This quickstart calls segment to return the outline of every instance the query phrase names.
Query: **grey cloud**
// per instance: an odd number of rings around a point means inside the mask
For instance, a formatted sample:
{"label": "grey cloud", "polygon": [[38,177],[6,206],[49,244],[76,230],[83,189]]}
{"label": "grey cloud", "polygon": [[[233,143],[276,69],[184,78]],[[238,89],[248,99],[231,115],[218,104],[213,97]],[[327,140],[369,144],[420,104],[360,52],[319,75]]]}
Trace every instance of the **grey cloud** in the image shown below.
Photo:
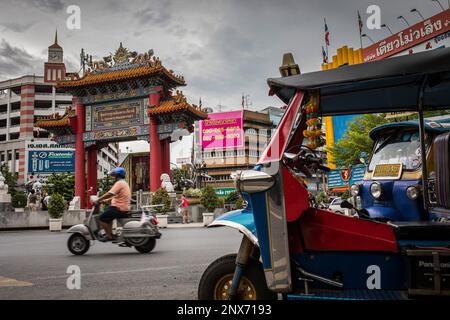
{"label": "grey cloud", "polygon": [[0,77],[5,78],[22,76],[23,74],[27,74],[42,73],[43,61],[38,57],[36,57],[27,52],[26,50],[13,46],[4,39],[2,39],[0,43],[0,70],[1,72]]}
{"label": "grey cloud", "polygon": [[65,0],[17,0],[13,0],[13,3],[19,4],[27,6],[31,6],[43,11],[57,12],[63,10],[65,7]]}
{"label": "grey cloud", "polygon": [[147,7],[136,12],[134,15],[138,22],[142,26],[157,26],[164,27],[168,25],[171,21],[172,15],[170,1],[168,0],[164,0],[156,4],[157,3],[153,3]]}
{"label": "grey cloud", "polygon": [[5,31],[8,30],[18,33],[26,32],[28,30],[36,23],[32,22],[28,23],[10,22],[2,22],[4,23],[0,23],[1,26],[3,26]]}

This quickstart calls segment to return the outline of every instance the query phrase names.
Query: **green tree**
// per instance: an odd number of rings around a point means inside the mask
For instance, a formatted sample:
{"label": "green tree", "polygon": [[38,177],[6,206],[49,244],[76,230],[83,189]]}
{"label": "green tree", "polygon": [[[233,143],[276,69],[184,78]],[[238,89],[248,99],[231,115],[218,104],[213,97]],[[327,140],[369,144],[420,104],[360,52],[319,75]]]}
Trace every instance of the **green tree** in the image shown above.
{"label": "green tree", "polygon": [[105,194],[111,189],[115,182],[115,178],[110,176],[106,176],[103,178],[98,180],[98,186],[99,196],[103,196]]}
{"label": "green tree", "polygon": [[160,188],[153,194],[152,199],[152,205],[163,205],[165,206],[161,208],[157,208],[154,210],[158,213],[166,213],[171,210],[170,209],[171,203],[169,195],[166,189],[164,188]]}
{"label": "green tree", "polygon": [[205,207],[208,212],[214,212],[214,210],[220,206],[219,199],[214,189],[210,186],[207,186],[202,189],[202,195],[200,200],[201,204]]}
{"label": "green tree", "polygon": [[5,179],[5,183],[7,184],[9,188],[8,190],[12,197],[17,193],[16,186],[17,188],[18,173],[14,173],[10,172],[9,167],[6,163],[2,163],[0,167],[0,170]]}
{"label": "green tree", "polygon": [[174,182],[175,186],[175,191],[181,192],[182,191],[189,186],[187,182],[188,178],[187,173],[185,170],[178,168],[173,171]]}
{"label": "green tree", "polygon": [[62,174],[52,174],[48,179],[48,184],[53,193],[57,192],[62,195],[65,201],[69,202],[73,199],[75,191],[75,179],[74,174],[64,173]]}
{"label": "green tree", "polygon": [[337,166],[339,167],[360,164],[361,152],[370,153],[372,149],[373,143],[372,139],[369,136],[369,132],[374,128],[388,122],[385,118],[385,114],[366,114],[356,118],[348,124],[348,128],[341,139],[329,150],[333,157]]}

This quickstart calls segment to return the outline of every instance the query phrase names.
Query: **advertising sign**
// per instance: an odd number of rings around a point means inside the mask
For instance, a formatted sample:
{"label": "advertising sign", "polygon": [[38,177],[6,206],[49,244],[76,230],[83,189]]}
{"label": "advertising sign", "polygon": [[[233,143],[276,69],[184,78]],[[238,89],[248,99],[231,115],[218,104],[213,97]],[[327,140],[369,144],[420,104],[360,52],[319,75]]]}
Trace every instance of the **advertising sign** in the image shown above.
{"label": "advertising sign", "polygon": [[443,46],[443,43],[448,37],[440,35],[447,34],[450,30],[450,10],[446,10],[428,19],[418,23],[406,29],[383,40],[363,49],[363,58],[364,62],[378,60],[395,55],[402,52],[407,53],[411,53],[423,51],[413,47],[424,44],[424,50],[432,49]]}
{"label": "advertising sign", "polygon": [[356,183],[360,183],[363,179],[366,170],[366,166],[361,165],[359,166],[355,166],[352,168],[346,168],[342,169],[332,170],[328,173],[328,188],[331,189],[346,187]]}
{"label": "advertising sign", "polygon": [[232,193],[236,191],[236,189],[234,188],[216,188],[215,191],[218,197],[223,198],[225,198]]}
{"label": "advertising sign", "polygon": [[232,149],[244,147],[243,113],[243,111],[235,111],[233,112],[226,112],[209,114],[209,119],[207,120],[200,121],[200,129],[201,145],[203,150],[222,149]]}
{"label": "advertising sign", "polygon": [[75,172],[75,152],[71,150],[53,149],[55,150],[36,150],[28,151],[28,173],[38,174],[53,173],[60,173]]}

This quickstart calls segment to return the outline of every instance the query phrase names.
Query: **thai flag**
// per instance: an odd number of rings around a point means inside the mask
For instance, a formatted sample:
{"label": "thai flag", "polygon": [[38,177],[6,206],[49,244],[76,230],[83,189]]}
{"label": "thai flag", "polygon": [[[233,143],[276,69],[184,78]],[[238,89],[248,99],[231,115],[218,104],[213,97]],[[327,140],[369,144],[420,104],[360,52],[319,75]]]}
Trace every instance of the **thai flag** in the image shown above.
{"label": "thai flag", "polygon": [[325,42],[328,47],[330,44],[330,34],[326,21],[325,22]]}
{"label": "thai flag", "polygon": [[363,25],[362,19],[359,10],[358,13],[358,22],[360,35],[362,33]]}
{"label": "thai flag", "polygon": [[328,56],[323,46],[322,47],[323,62],[324,64],[328,63]]}

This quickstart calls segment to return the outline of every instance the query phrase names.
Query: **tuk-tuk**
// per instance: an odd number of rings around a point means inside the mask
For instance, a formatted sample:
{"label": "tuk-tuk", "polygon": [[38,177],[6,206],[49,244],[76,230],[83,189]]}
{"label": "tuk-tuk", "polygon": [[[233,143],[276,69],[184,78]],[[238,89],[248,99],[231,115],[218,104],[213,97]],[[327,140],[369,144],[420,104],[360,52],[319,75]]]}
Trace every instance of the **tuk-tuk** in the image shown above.
{"label": "tuk-tuk", "polygon": [[[423,207],[422,188],[422,164],[420,146],[419,121],[415,120],[384,124],[377,127],[370,132],[370,136],[374,142],[373,147],[364,178],[362,183],[351,185],[351,192],[358,209],[366,209],[370,216],[376,218],[384,218],[391,221],[417,221],[436,220],[447,221],[450,217],[443,212],[435,212],[431,214]],[[433,205],[437,205],[435,158],[441,156],[434,148],[436,141],[450,132],[450,115],[445,115],[425,119],[424,123],[428,181],[429,202]],[[447,177],[450,172],[446,170]]]}
{"label": "tuk-tuk", "polygon": [[[280,293],[284,299],[404,299],[428,296],[450,296],[450,224],[428,221],[389,222],[373,217],[352,217],[317,208],[309,201],[305,181],[296,173],[301,172],[307,176],[316,171],[328,170],[314,151],[314,135],[320,127],[317,123],[317,116],[412,111],[419,114],[420,156],[426,160],[427,147],[423,111],[446,109],[450,106],[450,49],[437,49],[432,51],[329,70],[268,80],[271,94],[276,94],[289,107],[255,169],[241,172],[236,179],[236,187],[248,203],[248,208],[220,216],[210,226],[227,226],[239,230],[243,237],[238,253],[224,256],[213,262],[202,275],[198,291],[199,299],[276,299]],[[448,171],[450,167],[450,134],[446,133],[433,141],[435,178],[428,177],[427,162],[422,163],[422,199],[425,213],[450,213],[450,184]],[[431,189],[429,179],[435,179],[435,188]],[[437,200],[434,204],[430,195],[434,191]]]}

